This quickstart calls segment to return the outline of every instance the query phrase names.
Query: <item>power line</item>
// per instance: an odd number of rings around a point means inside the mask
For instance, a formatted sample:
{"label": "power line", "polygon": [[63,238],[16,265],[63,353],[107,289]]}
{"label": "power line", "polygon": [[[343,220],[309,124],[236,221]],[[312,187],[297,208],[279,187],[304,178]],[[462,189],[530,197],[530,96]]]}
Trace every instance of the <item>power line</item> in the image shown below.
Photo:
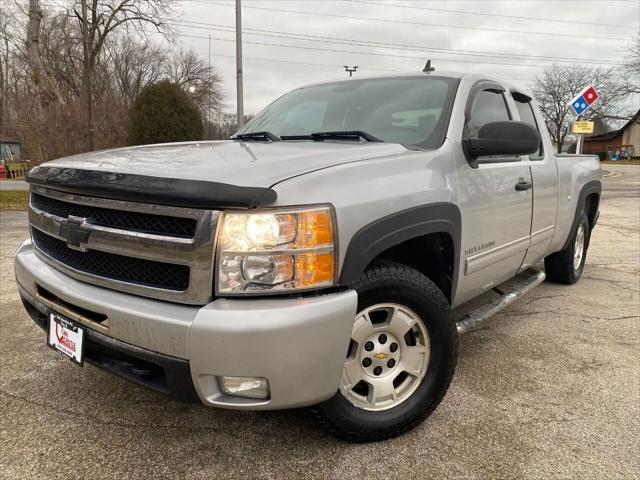
{"label": "power line", "polygon": [[[249,8],[261,10],[309,15],[324,16],[329,16],[341,18],[358,19],[380,22],[402,23],[406,24],[448,28],[469,29],[521,34],[525,34],[587,38],[606,40],[628,40],[627,38],[615,37],[605,37],[577,34],[525,31],[466,26],[454,25],[420,23],[389,19],[372,18],[323,13],[319,12],[310,12],[279,9],[268,7],[246,6],[243,8]],[[440,11],[446,12],[500,17],[557,22],[576,24],[598,25],[605,26],[640,29],[640,27],[636,27],[628,25],[605,24],[544,18],[491,14],[476,12],[467,12],[456,10],[439,9],[428,7],[424,7],[396,4],[388,4],[370,1],[371,0],[333,0],[336,1],[343,1],[351,3],[358,3],[393,7]],[[211,4],[215,4],[223,6],[229,6],[229,4],[208,0],[179,0],[185,2]],[[61,8],[67,8],[51,0],[47,0]],[[591,0],[594,1],[611,1],[609,0]],[[579,1],[577,0],[563,0],[566,1]],[[633,3],[632,0],[627,3]]]}
{"label": "power line", "polygon": [[[275,47],[289,48],[337,53],[360,54],[358,55],[376,56],[396,58],[406,58],[411,59],[424,60],[425,56],[414,56],[368,52],[344,50],[326,49],[326,48],[291,45],[264,42],[250,41],[245,41],[245,43]],[[432,60],[457,63],[468,63],[512,66],[535,67],[546,68],[552,65],[523,64],[517,63],[493,62],[478,60],[452,59],[431,57]],[[214,41],[233,42],[236,40],[230,39],[214,38]]]}
{"label": "power line", "polygon": [[[244,27],[245,34],[298,40],[317,41],[324,43],[371,47],[392,48],[397,50],[418,51],[422,52],[429,51],[435,51],[457,55],[475,56],[495,58],[529,59],[562,62],[574,62],[610,65],[623,64],[623,62],[598,59],[560,57],[520,54],[513,54],[493,52],[452,49],[435,47],[372,41],[335,37],[322,36],[289,32],[278,32],[271,30],[257,29]],[[178,24],[185,27],[223,32],[233,32],[233,26],[186,20],[177,20]],[[207,27],[199,25],[207,25]]]}
{"label": "power line", "polygon": [[[303,65],[324,67],[337,68],[343,68],[343,66],[336,64],[328,64],[308,62],[302,62],[298,61],[277,59],[257,57],[246,57],[245,55],[244,59],[246,60],[267,62],[268,63],[282,63]],[[383,72],[394,73],[400,73],[400,70],[393,70],[363,67],[359,67],[360,70],[366,70]],[[211,57],[236,58],[232,55],[212,54]]]}
{"label": "power line", "polygon": [[[498,29],[494,28],[466,26],[445,24],[437,24],[388,19],[374,18],[340,14],[332,14],[320,12],[302,11],[250,5],[243,8],[249,9],[306,15],[310,15],[335,18],[342,18],[378,22],[425,26],[429,27],[487,31],[517,34],[552,36],[586,39],[587,38],[603,40],[609,40],[624,41],[628,40],[627,38],[615,37],[606,37],[576,34],[548,32],[541,32],[518,30]],[[181,0],[181,1],[229,6],[229,4],[219,2],[211,0]]]}
{"label": "power line", "polygon": [[638,26],[579,21],[575,20],[565,20],[546,18],[509,15],[484,13],[473,11],[452,10],[439,8],[427,7],[423,7],[412,5],[407,5],[392,3],[385,3],[366,0],[341,0],[351,3],[358,3],[379,6],[405,8],[412,9],[450,13],[465,14],[481,16],[497,17],[504,18],[529,20],[573,24],[611,27],[639,29]]}
{"label": "power line", "polygon": [[[342,68],[344,65],[336,64],[330,64],[307,62],[259,57],[250,57],[244,56],[244,60],[260,61],[278,63],[296,64],[303,65],[337,68]],[[392,73],[398,73],[402,71],[400,70],[383,69],[371,67],[359,67],[360,70],[374,71]],[[183,34],[178,34],[174,36],[184,38],[208,39],[209,37]],[[218,57],[235,59],[235,55],[211,54],[210,57]],[[523,79],[514,79],[517,80],[525,80]],[[149,32],[153,34],[157,32]]]}
{"label": "power line", "polygon": [[[343,68],[343,65],[337,64],[332,64],[308,62],[289,60],[278,59],[262,57],[251,57],[243,56],[244,60],[272,63],[278,63],[293,64],[324,67],[335,68]],[[364,67],[360,66],[359,70],[382,72],[389,73],[400,73],[405,72],[408,70],[386,69],[371,67]],[[174,36],[181,38],[186,38],[203,39],[208,40],[209,36],[204,36],[181,34],[177,34]],[[506,77],[502,76],[500,77],[507,80],[513,80],[525,82],[530,82],[533,78]],[[215,54],[211,54],[210,57],[215,57],[235,59],[235,55]],[[157,32],[149,32],[151,33],[158,34]],[[197,53],[203,54],[201,51]]]}
{"label": "power line", "polygon": [[[332,52],[333,53],[343,53],[373,56],[416,59],[421,61],[425,59],[424,55],[419,57],[415,56],[394,54],[389,54],[357,51],[330,49],[325,48],[295,45],[290,45],[275,43],[252,41],[245,41],[245,43],[275,47],[289,48],[306,50]],[[513,63],[495,62],[480,60],[455,59],[431,57],[432,60],[456,63],[467,63],[512,66],[519,66],[533,68],[546,68],[552,66],[548,64],[531,64]],[[236,40],[230,39],[216,38],[213,41],[233,42]]]}
{"label": "power line", "polygon": [[[244,60],[248,60],[271,63],[283,63],[304,65],[337,68],[343,68],[345,67],[338,64],[328,64],[305,62],[259,57],[249,57],[243,56]],[[368,67],[358,67],[359,70],[375,71],[391,73],[406,73],[406,70],[399,70],[383,69]],[[508,80],[513,80],[525,82],[529,82],[534,79],[531,78],[505,77],[499,76],[503,79]],[[234,59],[235,55],[211,54],[211,57],[218,57]],[[196,37],[199,38],[206,38],[204,37]]]}

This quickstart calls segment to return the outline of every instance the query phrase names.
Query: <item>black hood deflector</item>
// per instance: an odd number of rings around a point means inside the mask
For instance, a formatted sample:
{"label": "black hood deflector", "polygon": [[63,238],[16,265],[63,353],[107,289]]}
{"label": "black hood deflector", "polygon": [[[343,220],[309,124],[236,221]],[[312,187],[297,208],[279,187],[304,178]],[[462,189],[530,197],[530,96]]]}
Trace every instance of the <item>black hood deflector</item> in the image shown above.
{"label": "black hood deflector", "polygon": [[256,187],[246,187],[209,181],[181,179],[71,168],[38,166],[33,168],[28,174],[26,179],[28,183],[70,193],[135,202],[203,209],[213,209],[227,207],[235,207],[254,208],[273,204],[277,198],[276,192],[270,188]]}

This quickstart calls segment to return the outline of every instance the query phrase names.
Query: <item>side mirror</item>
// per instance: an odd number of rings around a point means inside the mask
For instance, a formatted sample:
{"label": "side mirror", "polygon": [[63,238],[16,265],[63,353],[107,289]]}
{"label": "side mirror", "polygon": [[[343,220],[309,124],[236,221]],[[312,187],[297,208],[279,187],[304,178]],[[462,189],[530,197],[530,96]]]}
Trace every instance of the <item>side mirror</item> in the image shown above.
{"label": "side mirror", "polygon": [[464,140],[464,146],[469,156],[474,159],[481,156],[506,155],[524,155],[534,153],[539,149],[541,140],[538,131],[532,126],[526,123],[517,121],[501,121],[488,123],[482,126],[479,131],[477,139],[468,138]]}

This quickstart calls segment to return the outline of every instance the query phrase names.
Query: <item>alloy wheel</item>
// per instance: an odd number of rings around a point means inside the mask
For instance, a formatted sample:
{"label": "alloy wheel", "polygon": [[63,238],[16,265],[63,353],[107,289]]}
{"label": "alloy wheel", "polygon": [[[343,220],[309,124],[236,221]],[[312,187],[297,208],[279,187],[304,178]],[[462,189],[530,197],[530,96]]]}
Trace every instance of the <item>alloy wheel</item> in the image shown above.
{"label": "alloy wheel", "polygon": [[340,391],[345,398],[355,406],[364,410],[375,411],[387,410],[400,404],[409,398],[419,386],[427,371],[430,355],[430,346],[428,333],[424,324],[416,313],[402,305],[391,303],[384,303],[371,306],[358,313],[354,323],[350,345],[340,384]]}

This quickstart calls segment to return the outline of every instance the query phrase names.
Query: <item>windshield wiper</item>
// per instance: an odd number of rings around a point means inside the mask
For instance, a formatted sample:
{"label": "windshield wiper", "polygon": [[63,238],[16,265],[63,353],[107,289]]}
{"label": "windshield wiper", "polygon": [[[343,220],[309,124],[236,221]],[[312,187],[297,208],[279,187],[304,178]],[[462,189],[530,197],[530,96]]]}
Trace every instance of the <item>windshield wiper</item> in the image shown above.
{"label": "windshield wiper", "polygon": [[231,139],[236,140],[240,140],[244,141],[247,140],[270,141],[280,141],[281,139],[276,135],[268,131],[260,131],[256,132],[251,132],[234,135]]}
{"label": "windshield wiper", "polygon": [[352,140],[363,139],[369,142],[382,142],[384,141],[366,132],[358,130],[351,130],[347,131],[332,131],[314,132],[309,134],[289,135],[282,135],[279,139],[283,141],[292,140],[306,140],[321,141],[330,139],[345,140]]}
{"label": "windshield wiper", "polygon": [[320,141],[327,139],[350,140],[358,139],[360,138],[368,142],[382,142],[382,140],[366,132],[359,130],[351,130],[347,131],[336,131],[314,132],[309,135],[313,140]]}

